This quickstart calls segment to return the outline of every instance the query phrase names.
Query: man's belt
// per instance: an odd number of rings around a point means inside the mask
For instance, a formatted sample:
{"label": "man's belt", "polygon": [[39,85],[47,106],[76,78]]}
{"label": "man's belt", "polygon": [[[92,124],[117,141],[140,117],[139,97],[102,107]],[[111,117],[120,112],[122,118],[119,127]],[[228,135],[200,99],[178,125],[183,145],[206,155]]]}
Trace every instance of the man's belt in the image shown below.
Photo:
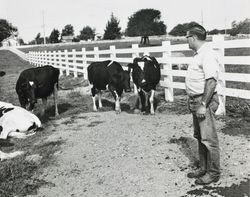
{"label": "man's belt", "polygon": [[[189,95],[189,98],[192,99],[193,99],[203,96],[203,94],[198,94],[196,95]],[[214,92],[212,96],[213,96],[218,93],[216,92]]]}

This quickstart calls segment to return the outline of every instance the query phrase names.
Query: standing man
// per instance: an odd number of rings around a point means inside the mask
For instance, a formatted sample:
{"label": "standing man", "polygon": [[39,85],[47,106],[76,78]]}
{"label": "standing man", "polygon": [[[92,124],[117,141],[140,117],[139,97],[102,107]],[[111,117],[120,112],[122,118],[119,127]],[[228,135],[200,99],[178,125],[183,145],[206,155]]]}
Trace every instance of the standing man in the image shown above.
{"label": "standing man", "polygon": [[219,181],[220,175],[220,164],[219,143],[216,131],[214,114],[217,109],[219,104],[217,92],[217,83],[219,79],[219,63],[217,54],[211,47],[209,43],[206,43],[206,30],[201,25],[195,25],[188,31],[186,36],[189,47],[191,49],[195,52],[192,63],[188,67],[186,79],[186,89],[188,97],[188,106],[193,116],[194,136],[198,141],[198,148],[200,164],[200,168],[197,170],[186,174],[190,178],[197,178],[195,184],[204,185]]}

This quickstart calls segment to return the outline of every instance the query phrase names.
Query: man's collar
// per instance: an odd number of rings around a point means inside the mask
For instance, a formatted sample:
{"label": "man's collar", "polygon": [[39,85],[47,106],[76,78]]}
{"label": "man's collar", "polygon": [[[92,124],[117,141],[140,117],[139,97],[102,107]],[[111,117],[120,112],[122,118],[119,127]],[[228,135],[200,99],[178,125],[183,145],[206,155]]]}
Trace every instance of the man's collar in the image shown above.
{"label": "man's collar", "polygon": [[206,42],[205,41],[195,53],[196,54],[194,55],[199,54],[208,47],[208,43]]}

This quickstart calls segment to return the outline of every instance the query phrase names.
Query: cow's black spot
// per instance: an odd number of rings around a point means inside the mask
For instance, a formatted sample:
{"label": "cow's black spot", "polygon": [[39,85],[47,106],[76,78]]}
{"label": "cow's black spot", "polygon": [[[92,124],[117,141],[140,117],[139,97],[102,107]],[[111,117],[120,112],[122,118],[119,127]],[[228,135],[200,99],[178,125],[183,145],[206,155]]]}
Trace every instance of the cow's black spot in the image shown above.
{"label": "cow's black spot", "polygon": [[33,126],[32,124],[28,129],[28,131],[29,131],[36,128],[37,127],[35,123],[36,122],[33,122]]}
{"label": "cow's black spot", "polygon": [[2,132],[3,128],[4,127],[0,126],[0,134]]}
{"label": "cow's black spot", "polygon": [[9,108],[5,109],[4,113],[6,113],[14,109],[15,108]]}
{"label": "cow's black spot", "polygon": [[15,108],[10,108],[0,107],[0,119],[3,115],[3,114],[8,112],[14,109]]}

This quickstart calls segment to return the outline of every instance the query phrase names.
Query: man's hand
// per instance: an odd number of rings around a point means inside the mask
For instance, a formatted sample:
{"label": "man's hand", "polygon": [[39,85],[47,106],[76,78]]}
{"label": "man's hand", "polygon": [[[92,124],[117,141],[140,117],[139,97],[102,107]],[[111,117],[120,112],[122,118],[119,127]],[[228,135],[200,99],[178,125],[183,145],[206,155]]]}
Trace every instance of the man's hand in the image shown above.
{"label": "man's hand", "polygon": [[199,118],[205,118],[206,108],[205,106],[201,104],[197,109],[196,112],[196,116]]}

